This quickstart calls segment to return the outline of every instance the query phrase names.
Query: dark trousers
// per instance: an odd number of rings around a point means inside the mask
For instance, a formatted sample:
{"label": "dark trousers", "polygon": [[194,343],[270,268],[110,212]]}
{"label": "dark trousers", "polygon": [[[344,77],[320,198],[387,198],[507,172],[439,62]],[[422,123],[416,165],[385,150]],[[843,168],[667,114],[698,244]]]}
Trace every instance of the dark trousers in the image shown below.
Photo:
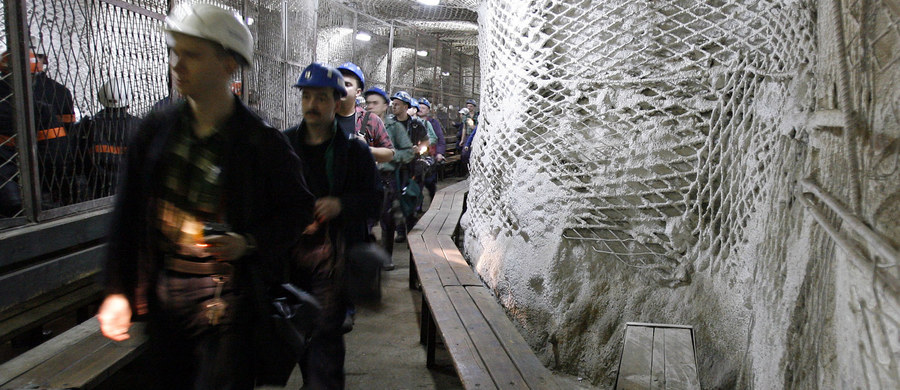
{"label": "dark trousers", "polygon": [[294,284],[313,295],[319,302],[322,308],[320,315],[315,322],[315,326],[304,354],[297,360],[301,369],[304,384],[303,389],[323,390],[328,389],[344,389],[344,372],[345,348],[341,326],[345,317],[347,305],[342,286],[342,276],[337,272],[332,273],[325,269],[319,267],[309,268],[304,267],[292,277]]}
{"label": "dark trousers", "polygon": [[208,325],[202,303],[212,297],[215,284],[210,277],[187,276],[182,274],[163,273],[157,287],[158,302],[151,307],[151,317],[148,325],[149,345],[148,356],[152,365],[154,386],[159,389],[254,389],[252,353],[252,328],[246,305],[230,287],[224,296],[229,303],[226,323],[215,326]]}
{"label": "dark trousers", "polygon": [[380,225],[382,233],[382,246],[390,256],[393,249],[395,232],[396,228],[395,209],[394,204],[397,199],[398,194],[395,173],[393,172],[382,172],[381,176],[384,192],[384,196],[381,210]]}
{"label": "dark trousers", "polygon": [[[441,168],[439,165],[435,165],[434,170],[435,171],[425,178],[424,185],[427,190],[428,190],[429,194],[429,198],[433,200],[435,196],[436,192],[437,173],[436,171]],[[421,210],[421,204],[420,207]]]}

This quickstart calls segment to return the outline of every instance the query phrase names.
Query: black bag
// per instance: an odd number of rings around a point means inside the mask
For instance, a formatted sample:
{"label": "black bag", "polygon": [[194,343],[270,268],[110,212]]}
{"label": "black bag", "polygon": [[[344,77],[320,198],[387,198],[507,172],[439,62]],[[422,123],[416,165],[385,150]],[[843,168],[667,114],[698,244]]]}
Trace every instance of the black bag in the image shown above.
{"label": "black bag", "polygon": [[282,340],[295,352],[297,356],[302,356],[308,343],[321,309],[321,305],[313,296],[289,283],[284,283],[270,293],[271,299],[272,319],[277,332]]}
{"label": "black bag", "polygon": [[390,258],[386,251],[375,243],[364,242],[353,245],[347,252],[347,286],[346,290],[351,301],[357,304],[377,304],[381,298],[381,271],[384,265],[390,263]]}

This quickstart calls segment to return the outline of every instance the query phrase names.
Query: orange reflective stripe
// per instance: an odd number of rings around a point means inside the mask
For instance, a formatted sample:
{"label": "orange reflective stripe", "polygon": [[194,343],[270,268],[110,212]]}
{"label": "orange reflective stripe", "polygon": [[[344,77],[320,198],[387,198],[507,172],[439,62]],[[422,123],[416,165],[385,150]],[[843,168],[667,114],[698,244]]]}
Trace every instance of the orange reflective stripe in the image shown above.
{"label": "orange reflective stripe", "polygon": [[[67,136],[63,127],[54,128],[38,131],[37,136],[37,141],[43,141]],[[6,146],[15,147],[16,145],[14,137],[0,135],[0,144],[4,144]]]}
{"label": "orange reflective stripe", "polygon": [[95,153],[104,153],[115,154],[119,155],[120,154],[124,154],[127,148],[123,146],[107,145],[95,145],[93,151]]}
{"label": "orange reflective stripe", "polygon": [[43,141],[66,136],[66,133],[63,127],[54,128],[38,131],[37,136],[37,141]]}
{"label": "orange reflective stripe", "polygon": [[61,122],[65,124],[74,123],[75,121],[75,116],[71,114],[65,114],[63,115],[57,115],[57,119]]}
{"label": "orange reflective stripe", "polygon": [[15,138],[10,136],[0,135],[0,144],[10,147],[15,147],[16,145]]}

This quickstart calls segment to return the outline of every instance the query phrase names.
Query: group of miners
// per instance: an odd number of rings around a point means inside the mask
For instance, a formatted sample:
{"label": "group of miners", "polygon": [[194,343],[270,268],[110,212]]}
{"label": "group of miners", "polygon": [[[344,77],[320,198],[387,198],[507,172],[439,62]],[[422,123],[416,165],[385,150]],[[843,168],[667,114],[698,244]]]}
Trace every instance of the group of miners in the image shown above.
{"label": "group of miners", "polygon": [[[381,225],[381,245],[389,254],[414,223],[422,205],[423,187],[435,195],[435,166],[445,158],[444,129],[432,114],[432,103],[400,90],[391,95],[376,86],[367,88],[363,70],[351,62],[335,67],[313,62],[302,71],[294,87],[301,91],[302,122],[282,132],[270,126],[239,99],[231,89],[233,75],[253,63],[253,38],[242,17],[208,3],[176,5],[164,22],[172,81],[182,98],[151,111],[139,124],[126,149],[118,187],[106,269],[107,295],[97,315],[103,335],[117,341],[126,340],[133,321],[146,321],[153,381],[161,388],[248,389],[264,384],[284,385],[292,369],[299,364],[306,389],[340,389],[344,387],[344,333],[352,329],[353,301],[347,297],[347,277],[355,268],[347,253],[357,246],[375,241],[372,232],[376,222]],[[302,351],[289,347],[274,323],[270,302],[272,292],[288,283],[310,294],[320,309]],[[465,114],[460,110],[462,129],[470,134],[477,124],[476,101],[470,100]],[[382,264],[387,271],[394,268],[389,260]]]}
{"label": "group of miners", "polygon": [[[124,79],[114,79],[103,84],[97,92],[98,101],[103,108],[92,117],[87,115],[76,123],[76,112],[71,90],[47,75],[48,56],[37,52],[33,42],[28,51],[32,91],[32,104],[40,188],[40,199],[42,210],[86,201],[114,194],[119,164],[126,149],[127,140],[136,132],[139,119],[129,113],[130,100]],[[5,51],[0,58],[0,94],[4,99],[0,102],[0,218],[17,216],[23,213],[23,195],[19,184],[18,137],[12,95],[10,53]]]}

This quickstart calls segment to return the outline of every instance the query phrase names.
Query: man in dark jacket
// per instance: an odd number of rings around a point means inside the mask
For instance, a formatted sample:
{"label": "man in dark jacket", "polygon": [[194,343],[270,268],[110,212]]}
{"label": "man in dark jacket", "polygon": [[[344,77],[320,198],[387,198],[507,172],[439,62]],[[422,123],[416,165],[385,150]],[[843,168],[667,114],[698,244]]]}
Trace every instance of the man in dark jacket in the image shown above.
{"label": "man in dark jacket", "polygon": [[[314,62],[304,69],[294,87],[302,89],[301,102],[304,120],[299,124],[285,131],[293,147],[304,163],[304,175],[311,191],[317,199],[314,212],[315,222],[306,228],[300,244],[301,254],[295,261],[294,283],[310,292],[322,305],[322,312],[305,354],[299,361],[304,380],[304,386],[313,389],[342,389],[344,385],[343,363],[345,351],[341,327],[347,309],[343,281],[347,267],[345,253],[352,245],[366,241],[368,234],[367,220],[378,216],[380,201],[375,164],[367,144],[356,138],[348,139],[340,129],[335,114],[347,93],[342,75],[337,69]],[[308,253],[318,253],[322,255],[312,256]]]}
{"label": "man in dark jacket", "polygon": [[170,65],[176,85],[186,100],[147,115],[127,151],[125,176],[117,201],[106,270],[108,294],[97,315],[103,335],[117,341],[126,340],[133,316],[147,318],[154,380],[160,389],[252,389],[255,384],[285,384],[294,362],[285,344],[271,341],[274,330],[267,321],[265,289],[284,282],[289,255],[303,226],[311,222],[313,199],[303,181],[301,164],[283,135],[256,116],[230,91],[231,77],[241,67],[252,63],[253,43],[249,29],[238,16],[214,5],[197,4],[176,6],[166,20],[167,40],[170,46]]}
{"label": "man in dark jacket", "polygon": [[80,155],[85,156],[86,160],[80,170],[87,180],[90,191],[91,200],[115,194],[120,163],[127,149],[127,143],[137,131],[141,120],[129,113],[130,99],[129,89],[125,80],[116,78],[107,82],[98,90],[98,100],[104,108],[92,117],[86,117],[77,123],[74,131],[77,135]]}

